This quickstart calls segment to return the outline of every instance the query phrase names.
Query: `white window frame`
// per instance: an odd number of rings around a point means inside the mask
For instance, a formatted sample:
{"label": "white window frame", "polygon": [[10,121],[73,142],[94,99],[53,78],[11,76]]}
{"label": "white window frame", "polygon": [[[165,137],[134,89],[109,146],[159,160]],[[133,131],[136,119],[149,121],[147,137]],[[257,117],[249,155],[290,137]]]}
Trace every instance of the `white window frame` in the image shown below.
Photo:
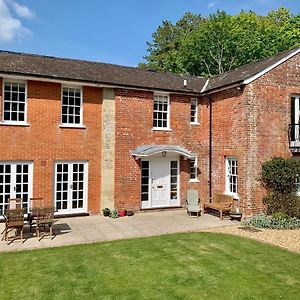
{"label": "white window frame", "polygon": [[[27,85],[27,81],[21,80],[7,79],[3,79],[2,88],[2,107],[1,124],[6,125],[21,125],[26,126],[28,125],[27,120],[27,91],[28,87]],[[5,83],[26,84],[25,85],[25,93],[24,112],[24,121],[18,121],[4,120],[4,107],[5,87]]]}
{"label": "white window frame", "polygon": [[[66,127],[85,128],[85,126],[83,126],[83,90],[82,86],[76,86],[62,85],[61,88],[61,122],[59,127]],[[63,110],[62,112],[63,106],[63,90],[65,89],[69,89],[80,90],[80,123],[64,123],[63,120]]]}
{"label": "white window frame", "polygon": [[[226,156],[225,159],[225,194],[232,195],[235,199],[239,199],[238,192],[238,158],[233,156]],[[236,177],[236,192],[232,192],[231,190],[230,179],[229,181],[230,176],[232,176]],[[230,173],[231,169],[230,167],[231,162],[236,162],[236,168],[237,174],[232,174]]]}
{"label": "white window frame", "polygon": [[[199,125],[198,118],[198,98],[191,98],[190,101],[190,124],[193,125]],[[193,103],[195,100],[195,110],[194,121],[191,120],[192,116],[192,114],[193,108],[192,110]]]}
{"label": "white window frame", "polygon": [[[190,158],[189,165],[190,173],[190,177],[189,182],[199,182],[198,177],[198,158],[196,157],[191,159]],[[191,178],[191,162],[194,161],[194,168],[193,166],[194,170],[195,178]]]}
{"label": "white window frame", "polygon": [[[154,93],[153,98],[153,106],[152,123],[152,130],[154,131],[158,130],[159,131],[171,131],[170,126],[170,95],[166,93]],[[153,126],[154,120],[154,100],[156,96],[165,97],[167,97],[167,127],[163,127]],[[160,112],[164,112],[162,111],[157,111]]]}

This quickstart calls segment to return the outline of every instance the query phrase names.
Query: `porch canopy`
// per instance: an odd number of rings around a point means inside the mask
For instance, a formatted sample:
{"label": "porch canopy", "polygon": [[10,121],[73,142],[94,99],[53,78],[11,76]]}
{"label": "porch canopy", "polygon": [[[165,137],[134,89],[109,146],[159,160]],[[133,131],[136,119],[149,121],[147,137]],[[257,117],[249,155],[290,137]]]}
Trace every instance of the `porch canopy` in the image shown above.
{"label": "porch canopy", "polygon": [[181,155],[189,159],[194,159],[197,155],[193,153],[178,145],[173,145],[163,144],[159,145],[155,144],[152,145],[143,145],[131,151],[131,155],[135,157],[136,159],[141,158],[147,157],[161,153],[163,157],[164,156],[168,153],[175,153],[179,155]]}

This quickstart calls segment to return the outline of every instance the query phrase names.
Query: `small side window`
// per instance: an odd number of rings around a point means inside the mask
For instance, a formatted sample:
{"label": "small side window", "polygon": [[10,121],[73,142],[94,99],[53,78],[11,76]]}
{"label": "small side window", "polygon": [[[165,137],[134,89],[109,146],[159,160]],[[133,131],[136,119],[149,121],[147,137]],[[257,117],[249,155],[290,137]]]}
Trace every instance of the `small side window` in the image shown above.
{"label": "small side window", "polygon": [[198,99],[196,98],[192,98],[191,101],[191,108],[190,123],[193,124],[198,124]]}

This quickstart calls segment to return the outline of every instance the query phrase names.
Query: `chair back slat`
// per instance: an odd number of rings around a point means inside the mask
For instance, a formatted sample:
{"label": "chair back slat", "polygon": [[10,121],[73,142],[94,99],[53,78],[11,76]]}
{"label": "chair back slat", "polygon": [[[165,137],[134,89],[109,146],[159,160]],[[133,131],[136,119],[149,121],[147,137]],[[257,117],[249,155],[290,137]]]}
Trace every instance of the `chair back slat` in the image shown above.
{"label": "chair back slat", "polygon": [[8,201],[8,209],[23,209],[23,199],[21,198],[10,198]]}

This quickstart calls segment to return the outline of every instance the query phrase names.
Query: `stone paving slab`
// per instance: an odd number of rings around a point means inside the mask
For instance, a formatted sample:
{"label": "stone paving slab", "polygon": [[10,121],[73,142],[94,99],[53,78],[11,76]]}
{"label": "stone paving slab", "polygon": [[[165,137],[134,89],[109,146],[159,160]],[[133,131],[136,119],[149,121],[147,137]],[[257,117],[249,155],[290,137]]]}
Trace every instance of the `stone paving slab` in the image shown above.
{"label": "stone paving slab", "polygon": [[[55,237],[51,240],[49,236],[46,236],[40,241],[36,238],[34,233],[30,234],[27,227],[25,231],[26,240],[22,243],[21,240],[15,240],[9,245],[4,241],[0,241],[0,252],[35,249],[40,248],[57,247],[61,246],[114,240],[141,237],[146,237],[180,232],[199,231],[212,228],[230,226],[236,224],[236,221],[225,220],[221,221],[218,217],[206,214],[198,218],[192,218],[188,216],[184,210],[177,210],[175,211],[165,211],[138,213],[133,216],[120,218],[116,219],[108,218],[98,215],[83,217],[63,218],[55,220],[54,229]],[[4,228],[4,223],[0,223],[0,233]]]}

